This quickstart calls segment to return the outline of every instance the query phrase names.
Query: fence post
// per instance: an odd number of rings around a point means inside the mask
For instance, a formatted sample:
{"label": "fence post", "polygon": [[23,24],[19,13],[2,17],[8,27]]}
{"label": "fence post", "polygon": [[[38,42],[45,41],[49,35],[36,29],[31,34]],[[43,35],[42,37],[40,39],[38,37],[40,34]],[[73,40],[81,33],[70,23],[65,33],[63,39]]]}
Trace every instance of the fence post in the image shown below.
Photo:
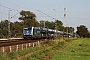
{"label": "fence post", "polygon": [[40,41],[38,41],[38,45],[40,48]]}
{"label": "fence post", "polygon": [[9,48],[10,52],[12,52],[11,47],[10,45]]}
{"label": "fence post", "polygon": [[18,51],[18,45],[16,45],[16,51]]}
{"label": "fence post", "polygon": [[27,42],[26,44],[26,51],[27,49]]}
{"label": "fence post", "polygon": [[22,45],[22,51],[23,49],[23,43]]}
{"label": "fence post", "polygon": [[37,47],[37,43],[36,41],[36,45]]}
{"label": "fence post", "polygon": [[33,42],[33,46],[34,48],[34,44]]}
{"label": "fence post", "polygon": [[29,48],[31,45],[31,43],[29,43]]}
{"label": "fence post", "polygon": [[5,52],[4,47],[2,47],[3,51],[4,52]]}
{"label": "fence post", "polygon": [[40,42],[38,40],[38,45],[40,45]]}

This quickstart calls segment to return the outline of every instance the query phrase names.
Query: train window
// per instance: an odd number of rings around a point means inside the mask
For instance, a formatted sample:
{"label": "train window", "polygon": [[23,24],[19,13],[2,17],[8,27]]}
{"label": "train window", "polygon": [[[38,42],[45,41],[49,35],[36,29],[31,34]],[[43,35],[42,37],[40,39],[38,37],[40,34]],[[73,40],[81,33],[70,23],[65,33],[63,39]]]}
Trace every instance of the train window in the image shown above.
{"label": "train window", "polygon": [[31,30],[31,28],[28,28],[28,30]]}
{"label": "train window", "polygon": [[24,28],[24,30],[27,30],[29,28]]}

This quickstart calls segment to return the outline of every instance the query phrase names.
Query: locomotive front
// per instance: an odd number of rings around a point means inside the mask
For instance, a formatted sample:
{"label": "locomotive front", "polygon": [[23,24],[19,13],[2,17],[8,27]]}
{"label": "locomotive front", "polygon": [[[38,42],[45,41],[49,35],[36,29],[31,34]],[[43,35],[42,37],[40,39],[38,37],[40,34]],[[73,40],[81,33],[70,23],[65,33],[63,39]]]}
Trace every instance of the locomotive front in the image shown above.
{"label": "locomotive front", "polygon": [[32,31],[33,27],[24,27],[23,30],[23,38],[26,39],[32,38],[33,34],[33,29]]}

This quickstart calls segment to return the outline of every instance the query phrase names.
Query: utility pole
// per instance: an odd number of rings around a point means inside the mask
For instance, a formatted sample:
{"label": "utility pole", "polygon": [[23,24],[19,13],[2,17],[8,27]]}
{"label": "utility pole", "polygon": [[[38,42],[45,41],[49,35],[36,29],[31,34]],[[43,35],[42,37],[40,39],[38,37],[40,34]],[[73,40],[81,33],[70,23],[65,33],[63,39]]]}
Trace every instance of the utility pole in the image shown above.
{"label": "utility pole", "polygon": [[64,25],[66,28],[66,8],[64,8]]}
{"label": "utility pole", "polygon": [[18,14],[20,13],[18,13],[16,14],[11,17],[10,16],[10,11],[13,11],[9,9],[8,12],[8,39],[11,38],[11,32],[10,28],[11,30],[10,25],[10,19],[14,17]]}
{"label": "utility pole", "polygon": [[[64,25],[67,29],[66,28],[66,33],[68,34],[68,28],[66,18],[66,8],[64,8]],[[67,35],[67,36],[68,36],[68,35]]]}
{"label": "utility pole", "polygon": [[11,11],[13,10],[8,10],[8,40],[11,36],[10,25],[10,11]]}
{"label": "utility pole", "polygon": [[53,9],[55,12],[55,28],[57,31],[57,27],[56,18],[56,11],[57,10]]}
{"label": "utility pole", "polygon": [[55,34],[57,38],[57,25],[56,14],[56,9],[52,9],[55,11],[55,26],[56,34]]}

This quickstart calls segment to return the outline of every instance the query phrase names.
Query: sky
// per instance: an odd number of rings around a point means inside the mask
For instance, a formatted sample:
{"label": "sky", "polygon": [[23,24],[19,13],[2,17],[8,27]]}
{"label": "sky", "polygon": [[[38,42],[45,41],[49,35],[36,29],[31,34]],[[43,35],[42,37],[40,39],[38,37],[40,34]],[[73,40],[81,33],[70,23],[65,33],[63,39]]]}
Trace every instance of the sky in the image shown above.
{"label": "sky", "polygon": [[[48,21],[46,20],[51,21],[55,21],[55,19],[50,18],[52,17],[57,19],[61,21],[62,21],[65,26],[74,27],[76,32],[76,27],[81,25],[85,25],[88,29],[90,32],[90,0],[0,0],[0,21],[3,20],[8,19],[8,11],[11,10],[10,13],[10,17],[13,17],[9,20],[12,22],[19,21],[21,20],[18,20],[18,16],[19,18],[20,16],[19,12],[22,10],[26,10],[27,12],[27,10],[33,12],[35,15],[36,13],[36,18],[38,21],[43,20]],[[66,15],[65,19],[64,17],[64,12]],[[64,9],[64,8],[66,8],[65,12]],[[46,13],[47,15],[45,15]],[[47,16],[48,14],[49,16]],[[51,17],[49,17],[50,15]]]}

